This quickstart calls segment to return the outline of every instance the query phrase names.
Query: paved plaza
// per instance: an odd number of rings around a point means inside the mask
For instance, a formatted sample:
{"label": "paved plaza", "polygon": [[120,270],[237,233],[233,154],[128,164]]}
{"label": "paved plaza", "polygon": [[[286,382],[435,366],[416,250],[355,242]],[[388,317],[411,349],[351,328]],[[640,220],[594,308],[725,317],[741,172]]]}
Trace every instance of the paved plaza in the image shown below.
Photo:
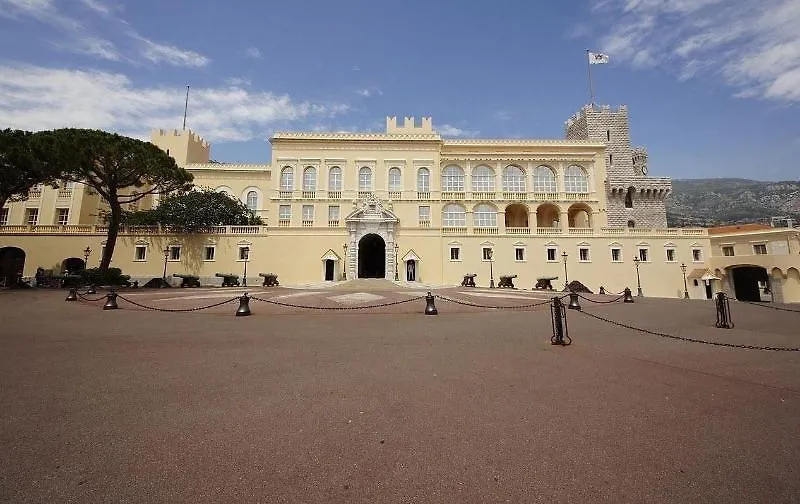
{"label": "paved plaza", "polygon": [[[335,287],[120,290],[119,310],[101,310],[104,299],[67,303],[61,290],[0,291],[0,502],[475,502],[670,502],[769,503],[800,502],[800,352],[751,350],[680,341],[610,324],[574,311],[567,312],[571,347],[552,346],[549,300],[554,292],[453,288],[433,289],[439,316],[424,316],[426,290],[387,283]],[[634,304],[606,303],[614,297],[589,295],[580,301],[585,312],[650,331],[711,342],[774,347],[800,347],[800,313],[731,302],[734,330],[716,329],[713,302],[638,298]],[[240,295],[247,290],[251,297],[251,317],[234,317]],[[192,312],[153,311],[197,308],[227,301],[223,305]]]}

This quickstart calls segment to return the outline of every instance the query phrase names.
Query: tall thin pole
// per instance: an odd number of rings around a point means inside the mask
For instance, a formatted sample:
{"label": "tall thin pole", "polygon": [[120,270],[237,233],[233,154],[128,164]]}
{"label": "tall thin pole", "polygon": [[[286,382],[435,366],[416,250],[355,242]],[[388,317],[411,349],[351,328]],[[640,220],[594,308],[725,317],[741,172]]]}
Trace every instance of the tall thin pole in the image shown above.
{"label": "tall thin pole", "polygon": [[[186,121],[188,109],[188,105],[189,93],[190,85],[187,85],[185,104],[185,107],[183,121],[183,130],[187,129],[186,128]],[[587,60],[588,62],[588,57]]]}
{"label": "tall thin pole", "polygon": [[591,65],[589,56],[590,50],[586,49],[586,57],[588,77],[589,86],[590,94],[590,104],[594,107],[594,94],[592,78],[591,69]]}

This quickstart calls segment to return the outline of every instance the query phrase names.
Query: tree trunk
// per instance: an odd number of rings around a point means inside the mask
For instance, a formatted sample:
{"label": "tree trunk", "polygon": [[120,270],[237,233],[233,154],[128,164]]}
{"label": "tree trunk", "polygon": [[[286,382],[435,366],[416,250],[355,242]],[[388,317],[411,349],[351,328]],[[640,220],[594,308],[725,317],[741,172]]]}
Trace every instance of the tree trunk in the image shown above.
{"label": "tree trunk", "polygon": [[111,211],[107,236],[104,252],[99,268],[101,272],[106,272],[110,266],[119,230],[122,212],[121,204],[114,202],[110,204]]}

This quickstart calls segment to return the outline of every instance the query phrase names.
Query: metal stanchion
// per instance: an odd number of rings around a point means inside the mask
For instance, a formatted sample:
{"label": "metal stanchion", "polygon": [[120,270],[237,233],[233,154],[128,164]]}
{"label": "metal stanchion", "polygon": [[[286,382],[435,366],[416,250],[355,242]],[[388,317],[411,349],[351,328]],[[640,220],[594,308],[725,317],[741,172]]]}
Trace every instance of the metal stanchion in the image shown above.
{"label": "metal stanchion", "polygon": [[634,303],[634,300],[632,296],[632,292],[631,292],[630,288],[626,287],[624,290],[624,300],[623,298],[624,303]]}
{"label": "metal stanchion", "polygon": [[426,306],[424,311],[425,315],[438,315],[438,311],[435,305],[434,297],[429,290],[426,296]]}
{"label": "metal stanchion", "polygon": [[87,289],[86,295],[87,294],[96,294],[96,287],[92,284],[90,284]]}
{"label": "metal stanchion", "polygon": [[118,309],[116,298],[117,298],[117,293],[112,289],[107,295],[107,300],[103,307],[103,310],[113,310]]}
{"label": "metal stanchion", "polygon": [[571,344],[571,339],[569,338],[568,331],[566,313],[566,308],[559,297],[552,297],[551,311],[553,334],[551,338],[551,345],[557,345],[566,346]]}
{"label": "metal stanchion", "polygon": [[599,294],[601,295],[605,295],[606,293],[604,287],[605,286],[600,286],[599,290]]}
{"label": "metal stanchion", "polygon": [[247,293],[244,293],[240,298],[240,304],[234,316],[247,316],[251,315],[251,311],[249,305],[249,297]]}
{"label": "metal stanchion", "polygon": [[570,295],[570,301],[568,307],[570,309],[581,311],[581,307],[579,303],[579,298],[578,293],[574,292],[570,292],[569,297]]}
{"label": "metal stanchion", "polygon": [[717,293],[715,304],[716,306],[716,327],[721,328],[730,329],[734,327],[731,316],[729,300],[727,296],[724,292]]}
{"label": "metal stanchion", "polygon": [[68,295],[65,300],[65,301],[72,302],[77,301],[77,289],[73,288],[70,288],[69,291]]}

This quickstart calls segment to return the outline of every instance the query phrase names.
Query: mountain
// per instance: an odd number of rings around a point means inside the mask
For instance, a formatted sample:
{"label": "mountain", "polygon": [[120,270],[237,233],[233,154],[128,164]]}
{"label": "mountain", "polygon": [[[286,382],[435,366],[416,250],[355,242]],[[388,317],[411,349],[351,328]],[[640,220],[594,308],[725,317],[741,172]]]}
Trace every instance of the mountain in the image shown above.
{"label": "mountain", "polygon": [[667,218],[670,227],[709,226],[761,222],[769,224],[771,216],[791,217],[800,223],[800,181],[765,182],[743,179],[721,178],[717,179],[682,179],[673,180],[673,192],[666,200]]}

